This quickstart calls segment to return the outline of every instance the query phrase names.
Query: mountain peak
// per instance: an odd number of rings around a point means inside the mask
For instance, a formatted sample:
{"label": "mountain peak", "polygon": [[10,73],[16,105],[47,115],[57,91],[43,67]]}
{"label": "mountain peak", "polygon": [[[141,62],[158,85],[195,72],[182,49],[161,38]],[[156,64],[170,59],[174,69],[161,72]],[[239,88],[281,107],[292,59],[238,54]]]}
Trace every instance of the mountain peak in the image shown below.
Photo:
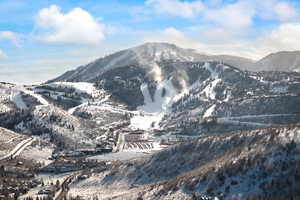
{"label": "mountain peak", "polygon": [[198,60],[201,55],[197,53],[193,50],[180,48],[173,44],[165,43],[149,42],[141,45],[120,51],[99,59],[86,65],[87,66],[82,66],[72,71],[67,72],[61,76],[48,82],[61,81],[91,81],[100,75],[109,70],[122,67],[136,65],[143,67],[154,64],[154,63],[168,60],[179,61],[193,61]]}
{"label": "mountain peak", "polygon": [[163,61],[164,60],[172,60],[187,61],[191,61],[196,60],[194,59],[200,55],[193,50],[181,48],[177,46],[174,44],[169,43],[149,42],[130,49],[129,50],[133,51],[136,55],[139,63],[146,64]]}
{"label": "mountain peak", "polygon": [[148,42],[144,43],[135,47],[132,48],[178,48],[175,44],[164,42]]}

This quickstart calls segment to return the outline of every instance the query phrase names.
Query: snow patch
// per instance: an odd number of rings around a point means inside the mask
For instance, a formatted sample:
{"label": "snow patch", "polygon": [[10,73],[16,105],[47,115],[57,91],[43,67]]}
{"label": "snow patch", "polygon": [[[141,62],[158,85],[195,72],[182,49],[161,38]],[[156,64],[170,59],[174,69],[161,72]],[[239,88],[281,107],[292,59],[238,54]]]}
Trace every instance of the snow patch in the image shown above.
{"label": "snow patch", "polygon": [[147,130],[151,128],[159,128],[159,123],[163,117],[164,115],[164,113],[156,113],[158,114],[153,114],[139,115],[133,116],[130,121],[130,127],[131,127],[136,129]]}
{"label": "snow patch", "polygon": [[214,105],[210,106],[205,112],[203,116],[203,118],[206,118],[212,116],[213,111],[214,112],[216,105],[215,103]]}
{"label": "snow patch", "polygon": [[45,105],[49,105],[48,101],[41,96],[37,94],[34,93],[34,91],[32,91],[24,89],[23,92],[32,96],[36,98],[41,104]]}
{"label": "snow patch", "polygon": [[221,79],[216,79],[210,83],[206,86],[202,92],[207,96],[205,97],[211,98],[209,99],[215,100],[216,98],[216,91],[215,93],[214,89],[218,83],[222,81]]}
{"label": "snow patch", "polygon": [[75,92],[82,93],[86,93],[92,95],[94,94],[96,90],[93,84],[92,83],[82,82],[56,82],[51,84],[51,85],[56,86],[73,88],[77,91]]}
{"label": "snow patch", "polygon": [[174,87],[172,83],[172,78],[168,79],[170,80],[166,80],[158,84],[154,96],[154,100],[152,100],[147,84],[143,83],[140,88],[144,97],[144,105],[137,108],[142,113],[131,118],[131,127],[137,129],[147,130],[153,128],[159,128],[159,123],[162,119],[165,114],[169,112],[169,109],[173,102],[180,98],[183,95],[177,91]]}

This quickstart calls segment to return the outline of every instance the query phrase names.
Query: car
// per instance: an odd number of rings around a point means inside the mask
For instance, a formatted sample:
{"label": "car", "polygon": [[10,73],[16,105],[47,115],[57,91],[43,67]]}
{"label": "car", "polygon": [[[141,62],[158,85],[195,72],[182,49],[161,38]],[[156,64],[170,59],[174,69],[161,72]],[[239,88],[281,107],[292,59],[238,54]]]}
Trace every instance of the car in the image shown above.
{"label": "car", "polygon": [[53,192],[49,189],[43,189],[39,191],[38,194],[41,195],[48,195],[52,193]]}
{"label": "car", "polygon": [[85,174],[78,177],[79,180],[83,180],[89,178],[89,175]]}

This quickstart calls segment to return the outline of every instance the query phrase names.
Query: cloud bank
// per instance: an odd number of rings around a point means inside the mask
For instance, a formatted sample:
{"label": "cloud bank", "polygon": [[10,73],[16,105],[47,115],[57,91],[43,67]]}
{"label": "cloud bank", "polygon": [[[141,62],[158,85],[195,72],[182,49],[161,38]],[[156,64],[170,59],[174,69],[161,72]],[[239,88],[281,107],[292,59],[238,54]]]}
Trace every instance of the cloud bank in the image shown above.
{"label": "cloud bank", "polygon": [[[199,21],[199,23],[191,27],[184,28],[176,28],[171,26],[154,34],[149,34],[144,37],[145,41],[162,41],[174,43],[184,47],[197,48],[201,53],[218,54],[230,54],[248,57],[254,59],[258,59],[272,52],[287,50],[300,50],[300,28],[298,8],[295,4],[289,1],[273,0],[266,0],[262,1],[256,0],[240,0],[228,2],[219,0],[211,1],[203,1],[197,0],[191,1],[169,0],[148,0],[145,4],[146,9],[151,9],[153,13],[164,15],[168,14],[174,17],[185,18],[193,18],[194,21]],[[269,23],[275,25],[268,27],[262,26]]]}
{"label": "cloud bank", "polygon": [[3,59],[7,58],[7,56],[0,48],[0,60]]}

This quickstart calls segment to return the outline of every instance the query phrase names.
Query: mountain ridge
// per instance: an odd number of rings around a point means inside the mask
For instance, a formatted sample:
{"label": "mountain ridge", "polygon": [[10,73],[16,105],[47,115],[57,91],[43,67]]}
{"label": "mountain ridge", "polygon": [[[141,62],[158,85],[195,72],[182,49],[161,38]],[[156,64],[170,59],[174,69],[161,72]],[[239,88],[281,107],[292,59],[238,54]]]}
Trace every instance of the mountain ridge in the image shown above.
{"label": "mountain ridge", "polygon": [[252,60],[236,56],[218,55],[208,55],[200,53],[193,49],[189,49],[181,48],[173,44],[167,43],[146,43],[141,45],[127,49],[119,51],[104,57],[96,59],[88,64],[66,72],[60,76],[51,80],[47,81],[47,83],[61,81],[84,81],[91,82],[95,77],[100,75],[105,72],[106,69],[110,68],[114,68],[131,65],[136,65],[147,66],[147,65],[163,61],[171,60],[176,61],[217,61],[221,62],[226,61],[227,64],[235,66],[235,67],[244,66],[243,69],[249,68],[252,64]]}
{"label": "mountain ridge", "polygon": [[[200,61],[202,62],[215,61],[234,66],[242,70],[253,71],[291,71],[300,70],[300,51],[285,51],[272,53],[256,61],[251,59],[238,56],[221,54],[219,55],[211,55],[197,52],[195,49],[188,49],[179,47],[174,44],[168,43],[149,42],[141,45],[118,51],[106,56],[97,59],[85,65],[80,66],[73,70],[68,71],[61,75],[51,80],[48,80],[46,83],[61,81],[68,81],[83,82],[81,81],[91,82],[106,71],[111,69],[133,65],[138,65],[146,67],[164,61]],[[282,63],[280,64],[273,64],[275,63]]]}
{"label": "mountain ridge", "polygon": [[280,51],[278,52],[272,53],[264,57],[257,62],[257,65],[261,67],[265,70],[268,71],[272,70],[273,71],[295,71],[300,70],[300,51]]}

